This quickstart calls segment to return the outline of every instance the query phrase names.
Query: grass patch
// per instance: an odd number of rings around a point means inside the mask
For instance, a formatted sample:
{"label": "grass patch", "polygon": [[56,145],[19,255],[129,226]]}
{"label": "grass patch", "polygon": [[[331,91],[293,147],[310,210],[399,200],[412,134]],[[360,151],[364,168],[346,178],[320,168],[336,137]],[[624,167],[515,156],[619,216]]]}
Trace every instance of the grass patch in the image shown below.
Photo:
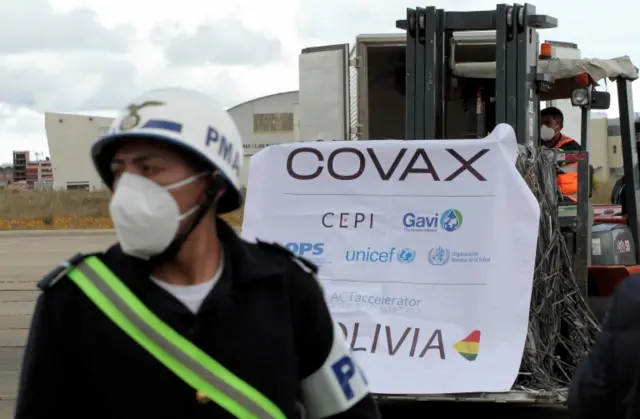
{"label": "grass patch", "polygon": [[[107,191],[92,192],[86,191],[25,191],[5,189],[0,189],[0,230],[49,229],[111,229],[112,225],[108,210],[111,193]],[[616,177],[612,176],[607,181],[599,184],[592,198],[592,203],[610,203],[609,198]],[[241,226],[243,219],[243,209],[221,216],[232,226]],[[243,195],[247,194],[243,189]]]}
{"label": "grass patch", "polygon": [[[25,191],[0,189],[0,230],[31,229],[111,229],[112,225],[109,215],[108,206],[111,194],[107,191],[90,192],[86,191]],[[221,217],[234,226],[240,226],[242,222],[242,209]]]}

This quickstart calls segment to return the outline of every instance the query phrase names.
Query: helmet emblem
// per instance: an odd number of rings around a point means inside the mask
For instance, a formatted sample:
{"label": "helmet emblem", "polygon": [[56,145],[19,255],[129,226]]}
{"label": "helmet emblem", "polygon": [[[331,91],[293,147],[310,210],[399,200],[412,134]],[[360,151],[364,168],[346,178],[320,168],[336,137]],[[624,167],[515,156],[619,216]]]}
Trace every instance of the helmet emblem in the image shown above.
{"label": "helmet emblem", "polygon": [[141,119],[138,111],[143,108],[151,106],[161,106],[166,104],[160,101],[156,101],[150,100],[151,101],[146,101],[138,105],[136,104],[132,104],[127,107],[128,115],[123,117],[119,125],[119,129],[122,131],[126,131],[135,128],[139,124]]}

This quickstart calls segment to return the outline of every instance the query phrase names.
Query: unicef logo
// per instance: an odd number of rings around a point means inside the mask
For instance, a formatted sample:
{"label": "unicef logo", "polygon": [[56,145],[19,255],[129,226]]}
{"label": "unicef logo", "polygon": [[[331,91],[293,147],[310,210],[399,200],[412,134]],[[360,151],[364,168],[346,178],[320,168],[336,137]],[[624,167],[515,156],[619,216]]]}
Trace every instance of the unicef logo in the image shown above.
{"label": "unicef logo", "polygon": [[448,209],[443,212],[440,218],[440,222],[441,228],[448,232],[452,232],[457,230],[461,227],[463,220],[462,214],[459,210],[455,209]]}
{"label": "unicef logo", "polygon": [[399,251],[396,258],[399,263],[406,264],[413,262],[416,256],[416,251],[412,249],[408,248],[404,248],[400,250]]}
{"label": "unicef logo", "polygon": [[441,247],[437,247],[429,250],[428,256],[429,264],[439,266],[445,265],[449,262],[450,256],[450,252],[448,249]]}

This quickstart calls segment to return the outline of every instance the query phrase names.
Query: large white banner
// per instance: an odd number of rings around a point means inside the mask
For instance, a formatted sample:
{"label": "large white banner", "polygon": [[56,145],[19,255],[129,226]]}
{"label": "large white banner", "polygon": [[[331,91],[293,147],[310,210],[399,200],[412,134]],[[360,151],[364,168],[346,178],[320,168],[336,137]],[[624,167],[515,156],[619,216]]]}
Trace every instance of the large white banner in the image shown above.
{"label": "large white banner", "polygon": [[537,201],[515,168],[517,149],[513,130],[507,125],[499,125],[487,139],[462,140],[323,142],[271,146],[252,157],[242,236],[249,240],[276,241],[318,265],[329,308],[345,335],[375,394],[427,394],[507,391],[512,387],[519,369],[526,335],[540,213]]}

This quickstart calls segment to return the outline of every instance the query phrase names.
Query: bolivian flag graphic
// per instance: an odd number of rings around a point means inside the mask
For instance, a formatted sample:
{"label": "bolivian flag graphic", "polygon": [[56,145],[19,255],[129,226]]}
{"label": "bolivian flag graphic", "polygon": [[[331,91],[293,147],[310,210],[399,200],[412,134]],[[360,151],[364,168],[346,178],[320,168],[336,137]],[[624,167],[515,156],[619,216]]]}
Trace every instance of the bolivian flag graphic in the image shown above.
{"label": "bolivian flag graphic", "polygon": [[469,361],[475,361],[479,354],[480,338],[481,333],[480,330],[475,330],[466,337],[453,345],[454,349],[464,358]]}

